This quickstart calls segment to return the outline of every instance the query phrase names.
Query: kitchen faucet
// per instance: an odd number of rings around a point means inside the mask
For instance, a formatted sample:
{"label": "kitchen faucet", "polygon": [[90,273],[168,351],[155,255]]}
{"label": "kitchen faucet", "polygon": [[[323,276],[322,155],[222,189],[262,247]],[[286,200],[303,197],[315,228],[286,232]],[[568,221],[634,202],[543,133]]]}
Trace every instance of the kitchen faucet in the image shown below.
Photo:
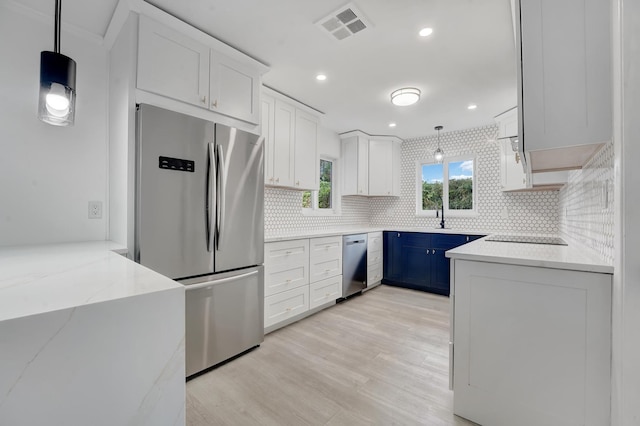
{"label": "kitchen faucet", "polygon": [[[442,203],[441,207],[442,211],[441,216],[440,227],[441,229],[445,229],[444,209],[444,204]],[[439,212],[440,211],[436,210],[436,218],[438,218],[439,214]]]}

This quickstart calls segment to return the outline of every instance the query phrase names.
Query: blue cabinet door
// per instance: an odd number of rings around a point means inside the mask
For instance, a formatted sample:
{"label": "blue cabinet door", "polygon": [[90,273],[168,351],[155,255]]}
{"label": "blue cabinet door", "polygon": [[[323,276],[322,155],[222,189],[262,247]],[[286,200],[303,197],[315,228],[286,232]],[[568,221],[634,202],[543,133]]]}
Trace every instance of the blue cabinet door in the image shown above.
{"label": "blue cabinet door", "polygon": [[413,245],[402,245],[403,268],[402,281],[412,286],[411,288],[426,289],[429,287],[430,277],[430,262],[431,258],[430,253],[430,249]]}
{"label": "blue cabinet door", "polygon": [[431,279],[429,287],[429,291],[439,294],[446,295],[450,295],[450,259],[446,258],[445,253],[446,249],[433,249],[434,252],[431,257],[431,273],[430,275]]}
{"label": "blue cabinet door", "polygon": [[383,280],[387,283],[393,284],[391,283],[401,282],[402,278],[402,241],[403,233],[395,232],[385,231],[383,235]]}

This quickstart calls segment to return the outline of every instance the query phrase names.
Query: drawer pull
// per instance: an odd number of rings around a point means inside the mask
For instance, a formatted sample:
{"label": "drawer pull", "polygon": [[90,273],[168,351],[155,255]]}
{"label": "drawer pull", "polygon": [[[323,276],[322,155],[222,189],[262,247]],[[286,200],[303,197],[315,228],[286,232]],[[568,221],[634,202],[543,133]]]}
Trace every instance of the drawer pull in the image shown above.
{"label": "drawer pull", "polygon": [[286,251],[285,254],[288,255],[292,254],[292,251]]}
{"label": "drawer pull", "polygon": [[287,279],[286,282],[287,284],[291,283],[292,280],[291,279]]}
{"label": "drawer pull", "polygon": [[324,248],[326,248],[326,250],[330,249],[331,247],[332,246],[328,245]]}
{"label": "drawer pull", "polygon": [[330,269],[326,269],[325,272],[325,273],[329,273],[330,271]]}
{"label": "drawer pull", "polygon": [[292,309],[293,308],[287,307],[286,310],[288,312],[290,312]]}

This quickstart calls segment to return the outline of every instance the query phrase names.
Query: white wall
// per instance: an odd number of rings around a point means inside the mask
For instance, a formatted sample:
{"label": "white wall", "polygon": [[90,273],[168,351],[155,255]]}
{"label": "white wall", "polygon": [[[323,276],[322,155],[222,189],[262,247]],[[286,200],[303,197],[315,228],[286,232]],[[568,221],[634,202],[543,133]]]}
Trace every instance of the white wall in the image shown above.
{"label": "white wall", "polygon": [[[105,50],[95,38],[62,29],[61,52],[77,61],[77,93],[75,126],[66,128],[56,127],[42,123],[37,118],[40,51],[53,49],[53,18],[45,17],[13,3],[1,2],[0,7],[0,100],[0,211],[0,245],[9,245],[105,239],[108,221],[107,192],[107,56]],[[103,201],[103,219],[88,220],[89,200]]]}

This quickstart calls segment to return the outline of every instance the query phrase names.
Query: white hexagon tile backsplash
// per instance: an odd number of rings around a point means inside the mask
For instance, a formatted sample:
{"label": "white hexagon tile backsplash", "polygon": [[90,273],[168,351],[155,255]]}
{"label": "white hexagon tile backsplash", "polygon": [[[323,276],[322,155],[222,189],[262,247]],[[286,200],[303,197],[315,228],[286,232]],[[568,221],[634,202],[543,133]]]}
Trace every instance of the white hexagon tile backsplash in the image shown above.
{"label": "white hexagon tile backsplash", "polygon": [[[560,191],[526,192],[501,192],[500,151],[496,139],[498,127],[492,125],[466,130],[442,133],[439,143],[448,157],[473,154],[476,159],[477,199],[477,215],[473,217],[446,217],[447,226],[454,229],[541,234],[569,234],[601,253],[609,261],[613,256],[613,146],[608,144],[580,171],[571,172],[569,183]],[[303,214],[301,207],[302,192],[278,188],[265,188],[265,233],[266,237],[345,227],[379,226],[384,227],[435,227],[439,222],[438,218],[415,216],[416,160],[429,159],[437,145],[437,135],[406,140],[402,145],[401,197],[342,197],[341,214],[330,216],[312,216]]]}

